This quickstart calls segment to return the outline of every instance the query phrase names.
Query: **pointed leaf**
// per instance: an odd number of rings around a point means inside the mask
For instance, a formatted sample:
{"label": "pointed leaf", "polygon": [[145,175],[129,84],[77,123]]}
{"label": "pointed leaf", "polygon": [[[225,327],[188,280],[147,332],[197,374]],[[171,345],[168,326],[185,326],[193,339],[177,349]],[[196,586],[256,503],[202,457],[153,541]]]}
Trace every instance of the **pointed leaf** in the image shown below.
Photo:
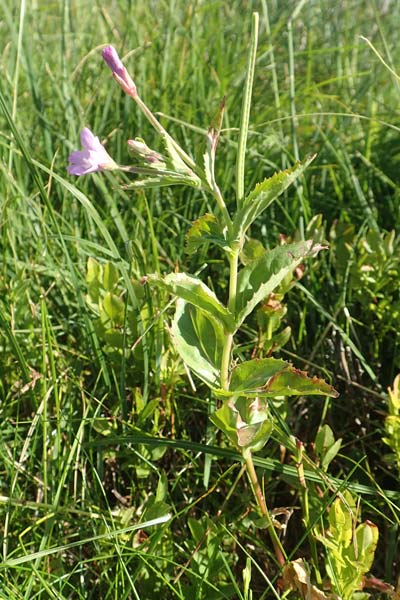
{"label": "pointed leaf", "polygon": [[279,246],[261,256],[261,257],[245,267],[239,273],[236,303],[237,327],[239,327],[244,320],[252,311],[258,303],[268,296],[277,288],[287,275],[291,273],[304,259],[315,256],[324,247],[309,240],[309,241]]}
{"label": "pointed leaf", "polygon": [[248,228],[263,211],[281,194],[301,175],[314,158],[314,155],[302,163],[298,162],[291,168],[274,174],[273,176],[256,185],[254,189],[245,199],[241,208],[236,214],[234,221],[234,232],[238,239],[242,238]]}
{"label": "pointed leaf", "polygon": [[174,319],[171,328],[171,335],[174,346],[187,366],[201,379],[211,387],[217,387],[220,383],[220,364],[224,343],[225,336],[223,328],[219,321],[195,306],[179,298]]}
{"label": "pointed leaf", "polygon": [[233,332],[235,327],[233,316],[230,312],[218,299],[212,290],[198,278],[182,273],[171,273],[161,279],[156,275],[149,275],[147,280],[165,288],[171,293],[201,309],[222,323],[225,329],[229,332]]}
{"label": "pointed leaf", "polygon": [[229,391],[219,389],[215,392],[222,396],[235,395],[250,397],[271,397],[293,395],[325,395],[334,397],[338,395],[334,388],[322,380],[316,377],[308,378],[307,373],[294,368],[290,363],[280,359],[267,358],[256,360],[246,361],[238,365],[232,372]]}
{"label": "pointed leaf", "polygon": [[143,179],[139,179],[122,187],[126,190],[133,189],[143,189],[176,185],[189,185],[195,187],[200,187],[201,183],[200,180],[195,179],[192,177],[179,174],[165,173],[160,172],[160,174],[156,176]]}
{"label": "pointed leaf", "polygon": [[192,223],[192,225],[186,237],[186,251],[189,255],[195,253],[201,245],[208,243],[213,243],[221,247],[226,251],[229,251],[230,249],[224,236],[223,229],[216,216],[207,213]]}
{"label": "pointed leaf", "polygon": [[320,429],[317,434],[315,440],[315,450],[317,455],[321,460],[321,465],[324,470],[326,470],[330,463],[335,457],[339,451],[341,446],[342,439],[340,437],[336,442],[331,428],[325,423]]}

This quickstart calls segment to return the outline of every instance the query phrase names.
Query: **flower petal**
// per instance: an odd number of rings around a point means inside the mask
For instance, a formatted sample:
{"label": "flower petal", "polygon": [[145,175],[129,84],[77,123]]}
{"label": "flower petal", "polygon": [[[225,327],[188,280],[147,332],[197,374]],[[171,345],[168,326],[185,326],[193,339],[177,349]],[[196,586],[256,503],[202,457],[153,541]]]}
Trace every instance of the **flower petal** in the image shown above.
{"label": "flower petal", "polygon": [[81,144],[85,150],[72,152],[69,157],[69,163],[67,170],[69,174],[80,176],[99,171],[119,168],[107,152],[97,136],[92,133],[90,129],[84,128],[81,133]]}

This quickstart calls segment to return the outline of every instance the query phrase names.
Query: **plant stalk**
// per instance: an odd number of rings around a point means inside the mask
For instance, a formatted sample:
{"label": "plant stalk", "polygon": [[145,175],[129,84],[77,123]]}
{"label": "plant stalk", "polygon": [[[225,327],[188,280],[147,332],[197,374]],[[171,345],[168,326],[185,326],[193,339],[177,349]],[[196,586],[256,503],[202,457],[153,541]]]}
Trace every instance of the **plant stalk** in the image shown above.
{"label": "plant stalk", "polygon": [[252,486],[253,492],[262,515],[266,519],[268,526],[268,530],[278,562],[281,566],[285,565],[287,559],[286,555],[276,531],[272,520],[258,479],[253,460],[251,450],[248,448],[244,448],[242,453],[246,466],[248,476]]}
{"label": "plant stalk", "polygon": [[[236,305],[237,283],[238,268],[239,250],[240,246],[235,245],[232,251],[229,255],[230,275],[229,280],[229,289],[228,308],[234,316]],[[229,369],[231,360],[231,356],[233,344],[233,332],[226,332],[221,362],[221,385],[223,389],[228,390],[229,388]]]}

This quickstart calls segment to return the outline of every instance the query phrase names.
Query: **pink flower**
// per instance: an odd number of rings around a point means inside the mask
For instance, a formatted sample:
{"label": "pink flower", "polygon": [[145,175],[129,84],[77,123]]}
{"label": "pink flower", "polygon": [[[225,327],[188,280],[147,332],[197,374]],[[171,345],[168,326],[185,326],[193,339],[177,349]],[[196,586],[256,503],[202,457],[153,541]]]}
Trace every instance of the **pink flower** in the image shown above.
{"label": "pink flower", "polygon": [[83,151],[75,151],[70,154],[69,159],[69,164],[67,168],[69,174],[79,176],[98,171],[116,169],[118,166],[109,155],[102,144],[100,143],[99,138],[92,133],[88,128],[84,128],[81,133],[81,143],[84,149]]}
{"label": "pink flower", "polygon": [[132,96],[136,96],[136,87],[134,83],[127,70],[120,59],[118,54],[114,47],[110,45],[104,48],[102,52],[102,56],[105,61],[111,70],[116,81],[128,95]]}

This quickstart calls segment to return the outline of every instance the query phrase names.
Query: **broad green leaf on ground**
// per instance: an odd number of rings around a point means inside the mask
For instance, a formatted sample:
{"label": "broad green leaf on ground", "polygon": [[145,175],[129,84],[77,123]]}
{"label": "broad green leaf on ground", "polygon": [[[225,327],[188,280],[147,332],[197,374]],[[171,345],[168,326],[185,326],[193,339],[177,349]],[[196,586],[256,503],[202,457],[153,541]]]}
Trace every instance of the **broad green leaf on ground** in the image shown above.
{"label": "broad green leaf on ground", "polygon": [[234,235],[240,240],[243,236],[248,228],[263,211],[281,194],[301,175],[314,158],[314,155],[303,162],[297,162],[292,168],[276,173],[271,177],[257,184],[251,193],[245,199],[243,205],[240,210],[236,213],[233,224]]}
{"label": "broad green leaf on ground", "polygon": [[314,256],[324,247],[309,240],[310,241],[301,242],[279,246],[264,254],[258,259],[250,263],[239,272],[236,303],[236,326],[239,327],[246,317],[250,314],[257,304],[272,293],[280,284],[289,273],[293,272],[296,267],[305,259]]}
{"label": "broad green leaf on ground", "polygon": [[204,283],[198,278],[182,273],[171,273],[161,279],[156,275],[149,276],[148,281],[160,285],[165,288],[172,294],[196,306],[221,322],[228,332],[234,332],[235,324],[233,316],[230,312],[218,299],[213,291]]}
{"label": "broad green leaf on ground", "polygon": [[232,395],[251,397],[269,397],[295,395],[325,395],[334,397],[338,395],[334,388],[323,380],[316,377],[309,378],[306,372],[300,371],[284,360],[271,358],[246,361],[234,368],[232,372],[229,390],[216,390],[216,394],[225,396]]}
{"label": "broad green leaf on ground", "polygon": [[209,213],[208,212],[192,223],[192,225],[186,236],[186,250],[187,254],[194,254],[200,246],[208,243],[212,243],[217,245],[227,251],[231,250],[230,249],[224,236],[223,226],[219,222],[216,216]]}
{"label": "broad green leaf on ground", "polygon": [[220,386],[220,364],[225,338],[224,329],[219,321],[199,308],[179,298],[176,311],[170,331],[174,347],[188,367],[209,386],[214,388]]}

